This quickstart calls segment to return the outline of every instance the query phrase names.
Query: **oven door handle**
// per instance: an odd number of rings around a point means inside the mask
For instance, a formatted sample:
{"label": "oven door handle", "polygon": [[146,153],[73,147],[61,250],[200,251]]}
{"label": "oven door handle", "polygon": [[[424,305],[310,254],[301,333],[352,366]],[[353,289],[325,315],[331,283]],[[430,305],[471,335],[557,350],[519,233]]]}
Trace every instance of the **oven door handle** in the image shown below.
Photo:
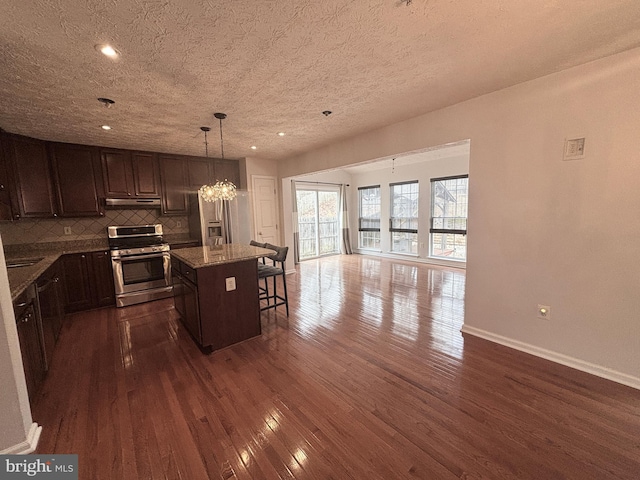
{"label": "oven door handle", "polygon": [[124,260],[138,260],[138,259],[142,260],[152,258],[159,258],[169,256],[169,252],[157,252],[159,253],[154,253],[138,255],[122,256],[118,256],[112,257],[112,261],[117,262],[121,262]]}

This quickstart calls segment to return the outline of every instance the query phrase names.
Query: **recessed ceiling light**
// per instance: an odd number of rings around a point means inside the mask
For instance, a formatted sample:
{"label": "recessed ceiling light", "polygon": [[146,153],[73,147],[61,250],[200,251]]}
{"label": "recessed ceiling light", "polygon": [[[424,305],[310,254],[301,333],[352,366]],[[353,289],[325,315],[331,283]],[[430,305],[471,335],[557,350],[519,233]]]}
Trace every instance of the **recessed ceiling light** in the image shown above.
{"label": "recessed ceiling light", "polygon": [[104,130],[111,130],[112,128],[111,126],[107,125],[103,125],[100,127]]}
{"label": "recessed ceiling light", "polygon": [[285,133],[283,132],[279,132],[278,135],[282,137],[283,136],[285,136]]}
{"label": "recessed ceiling light", "polygon": [[250,147],[252,150],[256,150],[257,148],[257,146],[252,146]]}
{"label": "recessed ceiling light", "polygon": [[120,55],[119,54],[113,47],[107,44],[101,44],[95,46],[96,50],[111,58],[116,58]]}

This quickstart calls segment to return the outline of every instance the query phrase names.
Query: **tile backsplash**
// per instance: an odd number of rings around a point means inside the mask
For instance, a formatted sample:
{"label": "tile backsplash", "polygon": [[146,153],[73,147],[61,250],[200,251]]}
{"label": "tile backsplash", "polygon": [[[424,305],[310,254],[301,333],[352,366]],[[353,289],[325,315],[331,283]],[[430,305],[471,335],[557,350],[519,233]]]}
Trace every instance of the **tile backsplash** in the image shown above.
{"label": "tile backsplash", "polygon": [[[10,245],[84,240],[107,239],[107,227],[111,225],[136,225],[162,223],[164,235],[183,234],[189,234],[188,216],[160,216],[160,211],[155,209],[140,209],[128,210],[105,210],[105,217],[94,217],[38,219],[22,219],[11,222],[0,222],[0,232],[4,245]],[[64,232],[65,227],[71,227],[71,234],[66,236]]]}

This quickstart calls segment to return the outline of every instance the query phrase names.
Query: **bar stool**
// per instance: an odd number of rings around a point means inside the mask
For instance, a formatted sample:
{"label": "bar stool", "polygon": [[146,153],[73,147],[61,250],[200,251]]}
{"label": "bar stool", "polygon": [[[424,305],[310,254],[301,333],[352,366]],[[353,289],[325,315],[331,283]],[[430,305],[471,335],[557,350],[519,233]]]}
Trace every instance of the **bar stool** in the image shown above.
{"label": "bar stool", "polygon": [[[281,247],[267,243],[263,246],[276,252],[263,258],[263,263],[258,263],[258,275],[259,281],[264,279],[264,286],[259,285],[260,295],[260,300],[266,300],[268,305],[260,307],[262,311],[284,305],[286,309],[287,316],[289,316],[288,300],[285,271],[285,262],[288,251],[288,247]],[[282,276],[283,286],[284,291],[283,294],[278,294],[276,281],[278,276]],[[269,278],[273,278],[273,293],[270,293],[269,284]],[[266,264],[265,258],[272,260],[272,265]]]}

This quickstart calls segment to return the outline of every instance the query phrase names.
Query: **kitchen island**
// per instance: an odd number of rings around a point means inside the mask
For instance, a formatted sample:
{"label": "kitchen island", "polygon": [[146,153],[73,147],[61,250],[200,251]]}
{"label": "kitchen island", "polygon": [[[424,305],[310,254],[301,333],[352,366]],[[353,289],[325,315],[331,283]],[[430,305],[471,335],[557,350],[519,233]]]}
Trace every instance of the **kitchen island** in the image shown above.
{"label": "kitchen island", "polygon": [[274,253],[272,250],[241,244],[227,244],[212,247],[208,246],[187,248],[171,251],[171,263],[175,306],[185,327],[203,351],[211,352],[259,335],[261,334],[257,265],[258,258]]}

